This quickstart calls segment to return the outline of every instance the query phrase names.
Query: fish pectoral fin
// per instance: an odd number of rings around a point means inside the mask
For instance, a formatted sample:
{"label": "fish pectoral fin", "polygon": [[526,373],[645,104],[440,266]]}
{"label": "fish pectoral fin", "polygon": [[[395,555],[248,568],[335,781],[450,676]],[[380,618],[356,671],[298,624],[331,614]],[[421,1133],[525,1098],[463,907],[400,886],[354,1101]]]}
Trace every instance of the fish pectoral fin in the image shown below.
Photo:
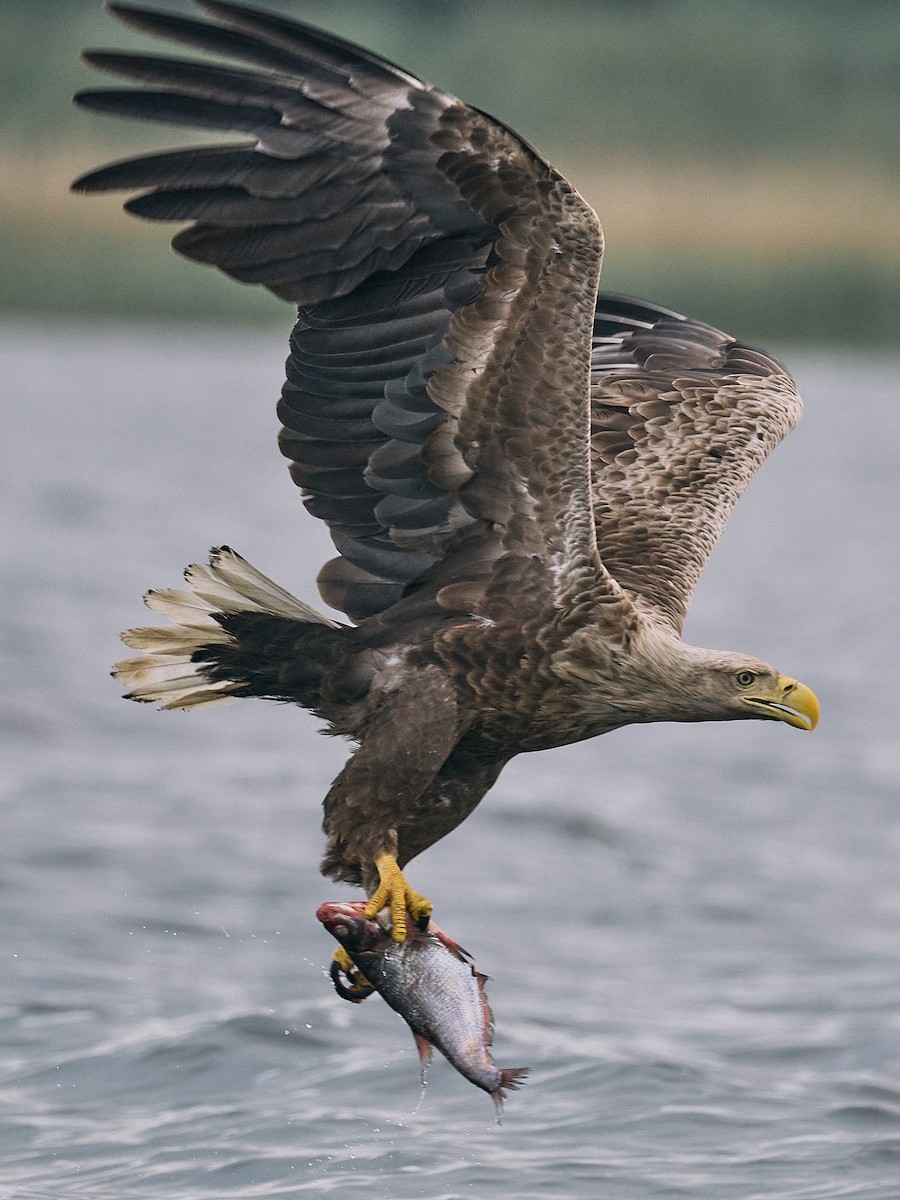
{"label": "fish pectoral fin", "polygon": [[414,890],[409,884],[393,855],[384,853],[375,859],[375,865],[379,875],[380,883],[365,909],[365,917],[373,919],[383,907],[389,906],[391,914],[391,938],[400,944],[407,939],[407,910],[424,932],[434,907],[429,900]]}
{"label": "fish pectoral fin", "polygon": [[336,991],[340,997],[353,1003],[360,1003],[376,990],[358,968],[343,947],[339,947],[333,955],[329,973]]}
{"label": "fish pectoral fin", "polygon": [[421,1067],[421,1081],[424,1088],[426,1080],[426,1073],[431,1061],[434,1047],[430,1041],[422,1035],[414,1033],[415,1044],[419,1055]]}

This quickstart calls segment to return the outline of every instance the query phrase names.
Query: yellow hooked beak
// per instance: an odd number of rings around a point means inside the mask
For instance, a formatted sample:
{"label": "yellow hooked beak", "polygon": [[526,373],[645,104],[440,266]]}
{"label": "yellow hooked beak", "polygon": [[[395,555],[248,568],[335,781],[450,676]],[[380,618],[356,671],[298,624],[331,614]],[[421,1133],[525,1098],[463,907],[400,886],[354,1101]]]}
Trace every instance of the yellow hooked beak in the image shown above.
{"label": "yellow hooked beak", "polygon": [[783,721],[796,728],[808,731],[814,730],[819,720],[820,708],[817,697],[808,687],[793,679],[783,676],[779,676],[771,693],[760,691],[755,695],[743,697],[743,702],[758,711],[759,715]]}

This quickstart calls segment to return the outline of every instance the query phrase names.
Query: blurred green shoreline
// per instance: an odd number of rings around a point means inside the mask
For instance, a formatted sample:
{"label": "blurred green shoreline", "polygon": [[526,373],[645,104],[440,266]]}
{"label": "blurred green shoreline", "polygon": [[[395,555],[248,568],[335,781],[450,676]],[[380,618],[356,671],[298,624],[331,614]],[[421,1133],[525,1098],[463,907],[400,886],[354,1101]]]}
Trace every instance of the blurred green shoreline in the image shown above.
{"label": "blurred green shoreline", "polygon": [[[890,0],[719,0],[572,0],[547,8],[532,0],[270,0],[265,4],[363,42],[514,125],[577,185],[600,214],[608,240],[602,287],[643,296],[713,323],[746,340],[896,346],[900,294],[900,6]],[[73,109],[71,92],[112,82],[78,63],[80,48],[101,45],[155,51],[162,47],[127,31],[91,0],[4,0],[0,29],[8,60],[0,79],[0,315],[145,318],[287,327],[290,306],[177,258],[167,247],[175,227],[140,223],[118,211],[124,197],[84,198],[67,192],[72,178],[108,160],[198,140],[191,131],[104,121]],[[181,0],[156,0],[158,8],[197,12]]]}
{"label": "blurred green shoreline", "polygon": [[[633,258],[623,267],[604,268],[602,289],[652,300],[712,323],[745,340],[773,339],[794,342],[898,346],[899,272],[856,260],[825,259],[774,265],[717,259]],[[7,227],[0,226],[0,253],[5,268],[0,283],[0,316],[60,315],[185,320],[203,323],[290,326],[292,307],[259,290],[246,287],[174,259],[162,235],[157,247],[124,250],[118,239],[87,239],[50,246],[46,259],[35,255],[33,246]]]}

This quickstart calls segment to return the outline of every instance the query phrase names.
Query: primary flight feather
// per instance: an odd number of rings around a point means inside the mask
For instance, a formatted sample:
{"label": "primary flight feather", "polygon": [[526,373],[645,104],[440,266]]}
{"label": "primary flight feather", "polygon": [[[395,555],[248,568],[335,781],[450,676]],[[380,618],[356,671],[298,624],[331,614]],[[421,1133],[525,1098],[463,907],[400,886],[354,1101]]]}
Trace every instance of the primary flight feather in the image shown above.
{"label": "primary flight feather", "polygon": [[138,190],[125,208],[146,219],[192,222],[172,243],[181,254],[262,286],[299,306],[280,402],[281,446],[309,512],[327,522],[338,554],[319,573],[321,597],[355,623],[338,625],[278,587],[226,546],[186,572],[187,590],[150,592],[146,603],[175,624],[122,635],[141,655],[116,667],[132,698],[184,709],[249,695],[295,701],[359,744],[325,799],[325,875],[364,886],[372,915],[389,902],[395,939],[404,938],[406,910],[425,921],[432,906],[408,885],[400,868],[466,818],[516,753],[575,742],[634,722],[769,719],[812,730],[819,716],[812,691],[751,656],[692,648],[680,636],[692,591],[731,510],[760,464],[799,419],[801,401],[783,366],[711,327],[648,303],[597,293],[604,240],[598,217],[567,180],[509,128],[365,50],[304,24],[220,0],[197,0],[208,22],[114,3],[110,11],[132,27],[243,63],[241,67],[147,55],[94,52],[87,60],[140,86],[80,93],[78,103],[102,112],[251,136],[235,143],[175,150],[105,166],[75,183],[79,191]]}

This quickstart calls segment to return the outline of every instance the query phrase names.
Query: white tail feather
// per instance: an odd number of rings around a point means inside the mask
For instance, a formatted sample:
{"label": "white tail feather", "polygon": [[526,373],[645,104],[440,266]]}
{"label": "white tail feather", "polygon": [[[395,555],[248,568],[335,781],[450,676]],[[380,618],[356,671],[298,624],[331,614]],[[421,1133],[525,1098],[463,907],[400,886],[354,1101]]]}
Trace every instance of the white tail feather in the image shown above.
{"label": "white tail feather", "polygon": [[237,697],[228,694],[244,686],[231,680],[209,680],[203,662],[192,662],[192,655],[203,646],[236,644],[234,638],[223,628],[215,616],[245,612],[259,612],[307,623],[320,623],[336,629],[338,624],[282,589],[227,546],[211,549],[209,564],[191,564],[184,573],[189,589],[152,589],[144,599],[149,608],[172,621],[176,628],[142,627],[126,630],[121,636],[126,646],[146,652],[141,656],[116,663],[113,674],[128,690],[128,698],[143,702],[159,702],[162,709],[185,709],[229,702]]}
{"label": "white tail feather", "polygon": [[[197,629],[154,627],[136,627],[125,631],[120,636],[125,645],[133,649],[150,651],[157,654],[162,653],[178,654],[179,652],[190,653],[197,645]],[[229,635],[219,626],[217,629],[204,630],[204,644],[227,644],[230,640]]]}
{"label": "white tail feather", "polygon": [[337,624],[275,583],[228,547],[221,547],[211,550],[209,566],[194,564],[187,569],[186,578],[197,594],[212,599],[240,599],[240,612],[253,608],[290,619],[324,624],[337,629]]}
{"label": "white tail feather", "polygon": [[210,606],[199,597],[183,590],[173,589],[151,589],[145,596],[145,604],[153,611],[186,628],[199,630],[216,627],[217,623],[212,616]]}
{"label": "white tail feather", "polygon": [[160,705],[161,711],[174,710],[188,711],[193,708],[201,706],[208,708],[218,705],[230,704],[240,698],[226,693],[224,689],[217,692],[210,689],[195,690],[176,699],[171,700],[167,703]]}

